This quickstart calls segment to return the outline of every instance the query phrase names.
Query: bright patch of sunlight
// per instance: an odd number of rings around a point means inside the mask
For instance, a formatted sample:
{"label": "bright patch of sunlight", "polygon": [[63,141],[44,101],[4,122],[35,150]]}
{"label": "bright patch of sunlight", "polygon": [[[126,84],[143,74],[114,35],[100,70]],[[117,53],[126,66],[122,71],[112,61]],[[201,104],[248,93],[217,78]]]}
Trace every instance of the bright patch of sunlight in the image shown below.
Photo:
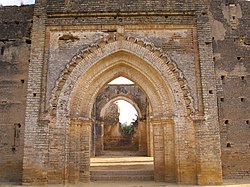
{"label": "bright patch of sunlight", "polygon": [[134,84],[134,82],[133,82],[128,79],[124,77],[119,77],[115,79],[109,83],[107,84],[116,84],[114,85],[121,84],[125,84],[126,86],[126,84],[129,85]]}
{"label": "bright patch of sunlight", "polygon": [[7,6],[11,6],[15,5],[19,6],[23,4],[34,4],[35,2],[35,0],[0,0],[0,5]]}
{"label": "bright patch of sunlight", "polygon": [[138,114],[136,110],[131,104],[126,101],[122,100],[117,100],[115,103],[118,105],[119,111],[120,112],[119,121],[121,124],[125,124],[125,122],[128,126],[129,125],[136,120],[137,120],[137,118]]}

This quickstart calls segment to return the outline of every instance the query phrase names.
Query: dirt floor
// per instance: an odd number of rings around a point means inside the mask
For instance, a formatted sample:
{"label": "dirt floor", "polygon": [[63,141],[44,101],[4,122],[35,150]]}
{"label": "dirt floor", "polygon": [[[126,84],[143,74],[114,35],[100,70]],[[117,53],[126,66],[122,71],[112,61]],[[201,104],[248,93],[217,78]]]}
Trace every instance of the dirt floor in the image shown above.
{"label": "dirt floor", "polygon": [[[106,171],[113,170],[111,171],[118,170],[128,170],[141,169],[148,170],[153,169],[153,157],[140,157],[134,156],[126,157],[128,156],[118,157],[119,156],[111,157],[100,157],[91,159],[91,171],[100,170]],[[200,187],[196,185],[181,185],[166,183],[150,181],[126,181],[97,181],[88,183],[84,183],[76,185],[49,185],[49,187],[60,187],[64,186],[69,187]],[[224,184],[218,187],[250,187],[250,179],[248,180],[224,180]],[[8,183],[0,183],[0,187],[21,187],[21,185]],[[214,186],[206,186],[209,187],[216,187]]]}

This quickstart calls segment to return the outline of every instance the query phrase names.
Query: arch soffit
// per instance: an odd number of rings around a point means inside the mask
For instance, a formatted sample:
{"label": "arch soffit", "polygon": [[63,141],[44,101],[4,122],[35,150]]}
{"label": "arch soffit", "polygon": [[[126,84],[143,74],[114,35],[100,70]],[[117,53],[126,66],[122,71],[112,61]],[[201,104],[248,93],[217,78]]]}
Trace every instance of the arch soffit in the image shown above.
{"label": "arch soffit", "polygon": [[[177,68],[175,64],[169,60],[167,56],[160,51],[161,50],[155,48],[151,45],[140,40],[138,40],[132,37],[125,37],[121,35],[115,35],[102,40],[98,41],[95,45],[91,46],[86,50],[81,51],[78,55],[76,55],[68,65],[66,69],[62,72],[60,77],[54,90],[51,102],[52,108],[52,115],[54,110],[59,103],[59,96],[61,95],[65,96],[65,93],[67,93],[74,87],[76,83],[78,78],[75,74],[76,71],[82,75],[87,72],[82,71],[89,68],[100,61],[104,58],[118,51],[126,51],[129,53],[131,53],[147,62],[147,65],[151,65],[155,69],[163,76],[168,84],[168,87],[170,87],[171,91],[175,101],[178,100],[178,97],[183,98],[184,103],[187,110],[189,114],[193,111],[193,104],[189,89],[187,85],[186,81],[182,75],[181,71]],[[122,73],[116,76],[111,78],[113,79],[121,75],[130,79],[129,77]],[[173,94],[174,93],[179,93],[177,94]],[[61,92],[65,92],[64,94]],[[136,82],[135,80],[132,81]]]}

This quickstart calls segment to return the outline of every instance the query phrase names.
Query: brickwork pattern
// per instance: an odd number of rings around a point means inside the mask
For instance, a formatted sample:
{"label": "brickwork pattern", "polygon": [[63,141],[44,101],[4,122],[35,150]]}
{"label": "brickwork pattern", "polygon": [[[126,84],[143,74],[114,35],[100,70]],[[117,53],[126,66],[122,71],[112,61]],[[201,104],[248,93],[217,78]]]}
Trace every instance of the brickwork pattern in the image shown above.
{"label": "brickwork pattern", "polygon": [[249,147],[250,143],[249,138],[250,134],[249,125],[250,113],[249,115],[250,105],[249,101],[250,93],[249,77],[250,67],[250,21],[250,2],[238,0],[225,2],[215,1],[210,1],[210,19],[212,27],[213,49],[213,59],[215,64],[215,68],[217,84],[217,92],[219,112],[219,117],[221,141],[223,175],[223,177],[231,179],[234,178],[249,178],[250,174],[250,166],[249,162],[250,158],[250,152]]}
{"label": "brickwork pattern", "polygon": [[21,7],[0,7],[0,85],[0,158],[0,181],[19,182],[21,181],[23,158],[23,141],[25,122],[25,111],[28,77],[28,67],[30,56],[30,48],[31,44],[30,35],[30,31],[32,27],[33,11],[33,6],[23,6]]}
{"label": "brickwork pattern", "polygon": [[92,109],[98,94],[105,84],[119,76],[130,78],[143,90],[149,100],[150,108],[146,116],[147,134],[146,138],[149,155],[155,156],[155,180],[180,183],[217,184],[222,183],[222,170],[224,178],[249,178],[249,112],[249,83],[249,27],[250,3],[245,1],[206,1],[196,0],[173,1],[149,0],[145,1],[115,0],[103,1],[47,0],[37,0],[35,6],[7,7],[0,7],[0,50],[0,88],[0,112],[3,116],[0,120],[0,165],[8,169],[0,171],[0,181],[21,181],[21,172],[23,172],[22,184],[45,184],[50,183],[61,184],[85,182],[90,180],[89,163],[91,148]]}
{"label": "brickwork pattern", "polygon": [[[151,62],[153,67],[157,68],[158,70],[166,70],[169,68],[175,72],[172,65],[168,66],[166,65],[171,63],[158,62],[167,58],[163,57],[152,48],[142,43],[140,45],[132,43],[137,40],[117,35],[115,38],[107,40],[111,43],[103,42],[105,45],[98,45],[103,48],[92,46],[91,49],[80,55],[78,57],[80,61],[73,59],[72,63],[74,69],[69,68],[71,72],[65,71],[70,77],[64,78],[61,80],[66,80],[64,85],[58,81],[58,85],[63,87],[60,92],[60,95],[56,94],[58,92],[55,88],[55,100],[57,104],[59,112],[57,113],[51,113],[61,122],[55,125],[63,125],[67,126],[66,113],[70,111],[81,116],[89,117],[90,113],[84,110],[79,112],[71,110],[75,108],[83,109],[86,107],[77,107],[77,104],[82,104],[79,106],[91,106],[85,108],[91,108],[95,100],[87,97],[96,97],[95,94],[88,94],[88,92],[93,93],[104,85],[115,77],[113,75],[121,75],[131,79],[143,88],[147,88],[145,91],[152,100],[152,108],[155,109],[151,115],[156,117],[166,113],[161,114],[161,110],[156,110],[164,102],[163,106],[170,106],[171,100],[165,101],[159,101],[159,99],[169,97],[170,92],[164,92],[165,87],[162,91],[153,87],[149,84],[162,81],[156,77],[158,73],[151,73],[156,71],[154,70],[148,71],[146,65],[141,65],[140,68],[145,68],[139,72],[134,70],[140,67],[130,68],[138,64],[142,64]],[[195,183],[196,179],[196,166],[194,165],[195,153],[195,146],[194,141],[195,137],[194,128],[191,121],[187,120],[188,110],[185,113],[186,104],[182,100],[182,106],[176,108],[175,112],[178,117],[175,120],[177,132],[173,132],[178,135],[175,143],[179,161],[177,164],[177,174],[179,178],[175,179],[178,183]],[[154,149],[158,147],[159,151],[154,151],[155,161],[155,167],[160,166],[165,168],[165,162],[163,162],[161,158],[165,158],[163,149],[164,145],[162,141],[160,144],[154,144]],[[80,85],[75,86],[75,90],[81,89],[72,92],[77,95],[73,95],[71,101],[73,104],[75,99],[76,103],[71,105],[68,104],[70,94],[67,93],[72,83],[78,82]],[[136,64],[134,58],[134,56],[126,52],[127,55],[122,54],[125,52],[117,52],[117,48],[119,50],[125,49],[124,50],[132,52],[139,56],[144,53],[144,59],[148,59],[148,62],[142,61],[136,57]],[[150,78],[156,80],[146,80],[140,72],[150,72]],[[165,180],[165,177],[160,177],[157,179],[157,172],[164,176],[165,172],[163,173],[157,169],[155,171],[155,176],[157,180]],[[109,72],[109,66],[113,66],[116,68],[112,68],[112,73],[103,73],[104,69]],[[177,86],[172,89],[182,89],[179,85],[173,82],[172,86]],[[94,77],[89,75],[94,69],[96,73]],[[165,96],[156,97],[156,93],[160,93]],[[167,76],[172,71],[166,71],[166,73],[161,73]],[[161,69],[157,67],[157,64],[162,64]],[[173,94],[173,97],[178,97],[175,99],[182,99]],[[151,55],[149,49],[155,52]],[[157,59],[158,54],[163,59]],[[129,56],[129,63],[125,60]],[[79,102],[79,99],[82,99],[83,103]],[[184,142],[187,142],[188,147],[187,148]],[[184,150],[188,150],[188,156],[186,153]],[[167,83],[161,82],[162,86]],[[69,110],[68,106],[74,107]],[[99,76],[103,77],[100,79],[96,78]],[[124,67],[124,60],[127,64]],[[91,66],[87,63],[94,63]],[[57,102],[56,96],[60,99]],[[170,79],[175,79],[172,75]],[[157,90],[153,92],[149,89]],[[89,61],[84,62],[85,58]],[[107,56],[107,58],[102,58],[103,56]],[[171,111],[171,109],[167,109],[166,111]],[[107,51],[109,55],[105,55]],[[118,66],[114,62],[118,62]],[[133,77],[129,74],[127,72],[131,73]],[[91,102],[84,103],[89,100]],[[71,74],[74,75],[71,79]],[[79,76],[79,80],[72,80],[74,79],[78,79]],[[149,93],[154,93],[153,96]],[[91,79],[95,80],[93,83]],[[81,97],[77,96],[79,93]],[[163,68],[164,65],[167,69]],[[81,84],[86,86],[80,86]],[[86,70],[90,67],[88,71]],[[86,73],[81,72],[86,71]],[[180,178],[180,173],[182,174]]]}

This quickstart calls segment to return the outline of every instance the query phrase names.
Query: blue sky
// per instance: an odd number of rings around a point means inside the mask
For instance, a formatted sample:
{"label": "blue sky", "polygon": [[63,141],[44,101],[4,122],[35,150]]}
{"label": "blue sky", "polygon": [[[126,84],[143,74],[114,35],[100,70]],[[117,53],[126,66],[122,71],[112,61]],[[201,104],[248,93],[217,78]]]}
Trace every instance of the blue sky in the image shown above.
{"label": "blue sky", "polygon": [[16,5],[20,6],[22,1],[22,4],[34,4],[35,0],[0,0],[0,4],[4,6],[15,5]]}

